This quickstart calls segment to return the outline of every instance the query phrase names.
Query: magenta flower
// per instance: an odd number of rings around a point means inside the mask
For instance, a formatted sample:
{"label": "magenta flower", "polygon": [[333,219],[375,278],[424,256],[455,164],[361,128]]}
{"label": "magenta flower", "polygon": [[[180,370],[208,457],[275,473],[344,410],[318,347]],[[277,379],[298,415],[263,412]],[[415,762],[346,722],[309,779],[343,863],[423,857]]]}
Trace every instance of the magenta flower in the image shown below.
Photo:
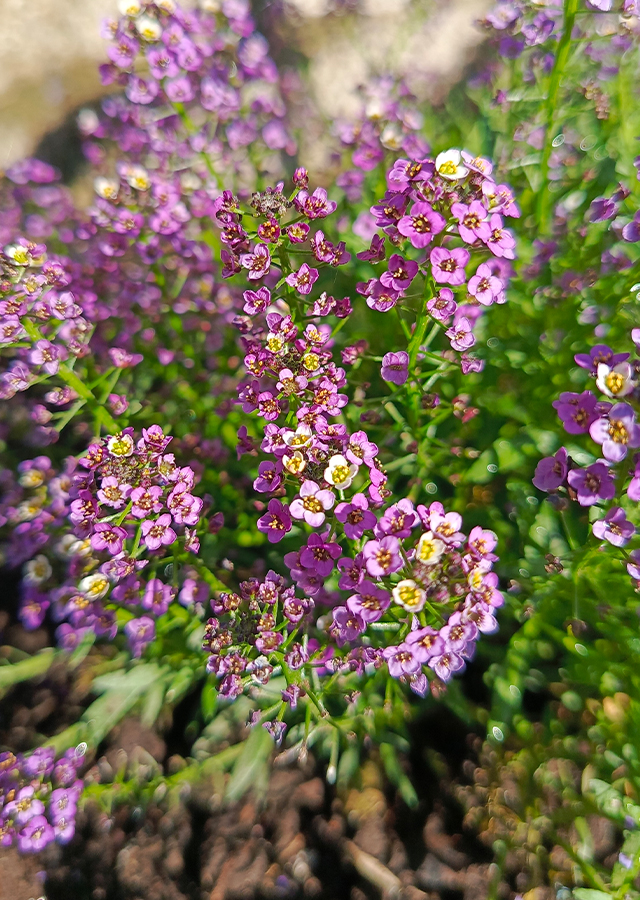
{"label": "magenta flower", "polygon": [[613,498],[616,492],[614,475],[603,462],[597,462],[584,469],[575,469],[569,472],[567,478],[568,485],[576,492],[579,504],[583,506],[590,506],[601,500],[609,500]]}
{"label": "magenta flower", "polygon": [[434,210],[432,206],[426,202],[420,201],[414,204],[409,215],[402,216],[397,223],[398,231],[404,236],[409,238],[412,245],[419,249],[426,248],[436,234],[440,233],[445,227],[446,221],[442,215]]}
{"label": "magenta flower", "polygon": [[437,296],[431,299],[427,303],[427,310],[436,320],[444,323],[448,321],[458,308],[453,292],[448,288],[442,288],[439,292]]}
{"label": "magenta flower", "polygon": [[299,293],[305,295],[309,294],[315,282],[319,276],[318,270],[314,268],[309,267],[307,263],[303,263],[299,270],[290,274],[286,278],[286,283],[295,289]]}
{"label": "magenta flower", "polygon": [[345,456],[348,461],[357,465],[364,464],[370,467],[378,453],[378,446],[374,443],[368,440],[367,432],[359,431],[351,435],[349,439],[349,443],[345,452]]}
{"label": "magenta flower", "polygon": [[97,551],[106,550],[113,556],[119,554],[122,550],[124,541],[127,537],[127,532],[124,528],[106,523],[98,523],[94,526],[94,530],[90,541],[92,549]]}
{"label": "magenta flower", "polygon": [[361,618],[366,623],[375,622],[379,620],[389,606],[391,601],[389,592],[377,587],[372,581],[364,580],[358,585],[357,592],[347,600],[347,608],[353,613]]}
{"label": "magenta flower", "polygon": [[331,573],[334,567],[334,562],[340,555],[342,551],[338,543],[325,540],[325,536],[319,535],[314,533],[310,535],[306,546],[300,551],[300,563],[304,568],[309,569],[317,574],[322,578],[328,577]]}
{"label": "magenta flower", "polygon": [[124,631],[130,645],[132,654],[135,658],[139,658],[146,647],[155,638],[155,624],[154,620],[147,616],[143,616],[137,619],[133,619],[126,623],[124,627]]}
{"label": "magenta flower", "polygon": [[311,195],[305,190],[301,190],[297,195],[294,201],[297,209],[309,219],[323,218],[334,212],[337,207],[337,202],[328,200],[327,190],[319,187],[315,189]]}
{"label": "magenta flower", "polygon": [[450,341],[452,348],[459,351],[465,351],[475,344],[475,338],[472,325],[468,318],[463,316],[450,328],[445,333]]}
{"label": "magenta flower", "polygon": [[479,240],[486,242],[491,235],[491,229],[487,218],[488,214],[483,204],[479,200],[474,200],[468,205],[461,203],[454,203],[451,207],[451,212],[458,221],[458,228],[460,236],[465,243],[472,244]]}
{"label": "magenta flower", "polygon": [[398,539],[394,536],[385,536],[380,540],[368,541],[364,548],[363,553],[367,572],[374,577],[383,577],[400,570],[403,564],[400,554],[400,547]]}
{"label": "magenta flower", "polygon": [[603,408],[604,404],[598,402],[596,396],[590,391],[585,391],[580,394],[568,392],[561,393],[559,399],[552,403],[567,432],[571,434],[586,433],[594,421],[604,412],[608,410],[609,405]]}
{"label": "magenta flower", "polygon": [[161,487],[157,485],[152,485],[148,487],[139,487],[132,490],[130,495],[132,503],[131,513],[134,517],[143,519],[151,512],[158,513],[162,508],[162,503],[158,500],[162,495],[163,491]]}
{"label": "magenta flower", "polygon": [[265,312],[271,303],[271,294],[267,287],[261,287],[256,291],[245,291],[243,295],[244,303],[244,311],[250,315],[254,315]]}
{"label": "magenta flower", "polygon": [[155,615],[160,616],[166,612],[173,599],[174,592],[170,585],[165,584],[159,578],[152,578],[147,584],[141,602],[141,606]]}
{"label": "magenta flower", "polygon": [[148,549],[152,551],[158,549],[163,546],[168,546],[174,542],[177,537],[176,533],[171,527],[172,517],[168,514],[164,514],[156,520],[144,520],[141,525],[142,533],[144,542]]}
{"label": "magenta flower", "polygon": [[59,368],[60,361],[66,359],[68,354],[65,348],[54,345],[46,340],[38,340],[33,346],[29,354],[29,361],[35,365],[40,365],[47,374],[56,374]]}
{"label": "magenta flower", "polygon": [[606,515],[604,519],[594,522],[592,528],[594,535],[601,540],[606,540],[614,546],[619,547],[624,546],[636,532],[636,528],[626,517],[624,510],[620,507],[613,507]]}
{"label": "magenta flower", "polygon": [[35,792],[35,788],[29,785],[20,789],[13,800],[6,804],[3,809],[3,815],[13,818],[17,826],[21,827],[34,817],[41,816],[44,811],[44,804],[34,796]]}
{"label": "magenta flower", "polygon": [[43,815],[38,815],[30,819],[29,821],[18,834],[18,849],[23,853],[40,851],[55,839],[55,835],[54,830],[47,820]]}
{"label": "magenta flower", "polygon": [[408,378],[408,374],[409,354],[405,351],[400,351],[386,353],[382,360],[381,375],[384,381],[398,385],[404,384]]}
{"label": "magenta flower", "polygon": [[430,259],[433,277],[438,283],[449,284],[456,286],[464,283],[466,279],[466,274],[464,268],[469,261],[470,255],[466,249],[462,248],[456,248],[450,251],[442,247],[435,247],[430,254]]}
{"label": "magenta flower", "polygon": [[632,407],[625,403],[620,403],[613,406],[606,417],[601,417],[591,424],[589,432],[595,442],[602,445],[602,451],[605,458],[613,462],[618,462],[626,456],[628,449],[640,446],[640,428],[635,421],[635,415]]}
{"label": "magenta flower", "polygon": [[577,365],[581,367],[589,370],[591,374],[596,375],[599,364],[604,364],[611,367],[625,361],[629,358],[630,353],[622,353],[614,354],[612,349],[608,346],[598,344],[593,347],[588,354],[576,354],[574,358]]}
{"label": "magenta flower", "polygon": [[259,464],[258,471],[258,476],[253,483],[254,490],[263,493],[268,493],[276,490],[282,482],[282,471],[283,467],[281,461],[277,460],[275,462],[271,461],[264,461]]}
{"label": "magenta flower", "polygon": [[335,635],[338,646],[342,646],[346,643],[351,643],[357,639],[362,632],[366,629],[366,625],[363,619],[358,615],[346,607],[339,606],[334,608],[332,613],[333,619],[331,630]]}
{"label": "magenta flower", "polygon": [[470,278],[467,287],[469,294],[474,297],[481,304],[487,306],[499,301],[502,297],[504,285],[500,279],[493,275],[490,266],[483,262],[478,268],[475,275]]}
{"label": "magenta flower", "polygon": [[410,644],[404,642],[399,645],[384,648],[382,655],[387,662],[390,676],[398,678],[404,675],[411,675],[417,673],[421,668],[421,663],[416,657]]}
{"label": "magenta flower", "polygon": [[461,670],[466,666],[461,656],[453,652],[446,652],[441,655],[432,657],[428,663],[429,667],[433,669],[438,677],[445,682],[451,679],[452,675]]}
{"label": "magenta flower", "polygon": [[492,232],[486,242],[487,246],[494,256],[507,259],[515,259],[514,247],[516,242],[510,231],[504,228],[501,216],[495,213],[490,216],[489,224]]}
{"label": "magenta flower", "polygon": [[335,501],[335,495],[329,490],[321,490],[315,482],[307,480],[301,486],[299,497],[293,500],[290,506],[290,514],[297,519],[302,519],[312,527],[316,528],[321,526],[324,522],[326,517],[325,512],[332,508]]}
{"label": "magenta flower", "polygon": [[406,260],[398,254],[394,254],[390,257],[388,271],[382,274],[379,281],[386,287],[390,287],[398,291],[402,291],[408,288],[418,272],[418,263],[411,260]]}
{"label": "magenta flower", "polygon": [[629,555],[629,560],[627,563],[627,570],[630,576],[636,581],[640,582],[640,550],[634,550]]}
{"label": "magenta flower", "polygon": [[344,533],[349,539],[356,540],[363,536],[365,531],[371,530],[376,524],[376,517],[369,509],[369,504],[365,495],[361,493],[357,493],[351,498],[351,502],[342,502],[336,508],[335,513],[336,517],[344,526]]}
{"label": "magenta flower", "polygon": [[541,460],[537,465],[534,477],[532,481],[537,488],[544,491],[550,491],[559,488],[564,482],[567,475],[568,467],[568,458],[566,449],[562,446],[553,457],[548,457]]}
{"label": "magenta flower", "polygon": [[288,507],[275,498],[269,501],[267,508],[268,512],[259,518],[257,525],[258,529],[267,536],[270,543],[278,542],[284,538],[287,532],[291,531],[292,523]]}
{"label": "magenta flower", "polygon": [[421,664],[426,663],[433,657],[442,654],[445,648],[444,642],[438,631],[435,630],[430,627],[424,627],[410,632],[406,639],[406,643],[410,646],[414,656]]}
{"label": "magenta flower", "polygon": [[258,244],[254,249],[253,253],[240,254],[240,266],[249,270],[248,278],[251,280],[258,280],[265,276],[269,271],[271,266],[271,258],[269,250],[267,246],[263,244]]}

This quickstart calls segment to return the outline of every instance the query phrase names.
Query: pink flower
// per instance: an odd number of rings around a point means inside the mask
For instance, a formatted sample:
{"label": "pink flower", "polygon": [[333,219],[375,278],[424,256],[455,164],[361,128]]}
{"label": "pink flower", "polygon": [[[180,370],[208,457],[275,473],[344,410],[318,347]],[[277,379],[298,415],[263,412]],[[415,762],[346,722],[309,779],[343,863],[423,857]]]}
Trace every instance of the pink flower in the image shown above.
{"label": "pink flower", "polygon": [[177,536],[175,531],[170,526],[173,518],[168,514],[164,514],[156,520],[144,520],[141,526],[144,542],[149,550],[156,550],[162,546],[168,546],[174,542]]}
{"label": "pink flower", "polygon": [[290,506],[290,514],[297,519],[302,519],[313,528],[320,527],[325,521],[325,512],[332,508],[336,498],[330,490],[321,490],[315,482],[308,480],[303,483],[300,492],[300,496],[293,501]]}
{"label": "pink flower", "polygon": [[454,286],[464,284],[466,277],[464,269],[469,260],[470,254],[466,249],[460,248],[456,248],[450,251],[442,247],[435,247],[430,254],[430,260],[434,279],[439,283],[450,284]]}

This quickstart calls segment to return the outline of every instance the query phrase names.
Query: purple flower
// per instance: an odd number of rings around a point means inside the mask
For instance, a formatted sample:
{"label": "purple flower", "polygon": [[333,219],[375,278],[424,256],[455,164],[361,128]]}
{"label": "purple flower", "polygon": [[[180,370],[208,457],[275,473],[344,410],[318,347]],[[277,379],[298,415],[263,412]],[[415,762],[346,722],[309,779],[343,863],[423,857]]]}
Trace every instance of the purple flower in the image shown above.
{"label": "purple flower", "polygon": [[164,514],[156,520],[144,520],[141,524],[141,528],[144,542],[148,549],[152,551],[158,549],[163,546],[168,546],[176,540],[177,536],[175,531],[171,528],[172,518],[170,514]]}
{"label": "purple flower", "polygon": [[140,657],[146,646],[155,638],[155,624],[154,620],[147,616],[143,616],[137,619],[133,619],[126,623],[124,627],[124,631],[128,639],[132,654],[136,658]]}
{"label": "purple flower", "polygon": [[623,239],[628,242],[636,242],[640,241],[640,209],[635,214],[632,221],[623,227],[622,234]]}
{"label": "purple flower", "polygon": [[408,237],[414,247],[421,249],[427,246],[436,234],[440,233],[445,227],[446,221],[442,215],[436,212],[430,204],[426,202],[420,201],[414,204],[409,215],[402,216],[397,223],[398,230],[403,236]]}
{"label": "purple flower", "polygon": [[486,242],[491,237],[491,229],[487,217],[488,213],[483,204],[478,200],[474,200],[468,205],[457,203],[452,204],[451,211],[459,223],[458,228],[461,238],[465,243],[472,244],[479,240]]}
{"label": "purple flower", "polygon": [[122,550],[124,541],[127,537],[127,532],[124,528],[106,523],[97,523],[91,536],[91,548],[97,551],[106,550],[113,556],[119,554]]}
{"label": "purple flower", "polygon": [[508,259],[515,259],[514,247],[516,242],[511,233],[503,227],[502,219],[499,214],[492,214],[489,221],[491,232],[490,236],[486,242],[488,248],[496,257]]}
{"label": "purple flower", "polygon": [[574,358],[577,365],[581,367],[589,370],[591,374],[596,375],[598,364],[604,364],[612,367],[621,362],[626,361],[629,357],[629,353],[624,353],[614,354],[611,348],[606,345],[596,345],[590,350],[589,354],[577,354]]}
{"label": "purple flower", "polygon": [[325,537],[314,533],[310,535],[306,546],[300,551],[300,562],[303,567],[317,573],[320,577],[325,578],[329,576],[334,567],[334,562],[340,555],[342,551],[339,545],[335,542],[329,542],[325,540]]}
{"label": "purple flower", "polygon": [[435,247],[430,254],[430,259],[433,277],[438,283],[449,284],[456,286],[464,283],[466,279],[466,275],[464,269],[469,260],[470,256],[469,252],[463,248],[456,248],[450,251],[442,247]]}
{"label": "purple flower", "polygon": [[415,657],[421,664],[426,663],[433,657],[442,654],[445,647],[444,642],[438,631],[435,630],[430,627],[424,627],[410,632],[406,639],[406,643],[410,646]]}
{"label": "purple flower", "polygon": [[352,540],[356,540],[363,536],[365,531],[371,530],[376,524],[376,517],[369,509],[368,501],[365,495],[361,493],[357,493],[351,499],[351,503],[344,502],[339,504],[336,508],[335,513],[336,517],[344,526],[344,532],[347,537]]}
{"label": "purple flower", "polygon": [[276,490],[282,482],[282,462],[278,461],[264,461],[259,464],[258,471],[258,476],[253,483],[254,490],[263,493],[268,493]]}
{"label": "purple flower", "polygon": [[569,392],[563,392],[558,399],[552,403],[564,425],[565,430],[571,434],[586,433],[591,425],[603,411],[599,406],[596,396],[590,391],[585,391],[581,394]]}
{"label": "purple flower", "polygon": [[401,569],[403,564],[400,554],[400,547],[398,539],[394,536],[385,536],[381,540],[368,541],[364,548],[363,553],[367,572],[374,577],[383,577]]}
{"label": "purple flower", "polygon": [[40,365],[47,374],[56,374],[59,368],[60,361],[67,358],[67,351],[63,348],[52,344],[46,340],[37,340],[29,354],[29,361],[35,365]]}
{"label": "purple flower", "polygon": [[252,315],[265,312],[271,303],[271,294],[267,287],[261,287],[256,291],[245,291],[243,295],[244,303],[244,310],[247,314]]}
{"label": "purple flower", "polygon": [[473,327],[469,319],[463,316],[450,328],[445,333],[450,341],[452,348],[459,351],[465,351],[475,344],[475,337],[473,334]]}
{"label": "purple flower", "polygon": [[499,302],[502,297],[504,287],[503,283],[500,279],[493,275],[490,266],[483,262],[478,268],[475,275],[470,278],[467,289],[470,295],[474,297],[483,305],[488,306],[495,302]]}
{"label": "purple flower", "polygon": [[264,276],[269,272],[271,264],[271,258],[269,250],[267,246],[263,244],[258,244],[252,253],[241,254],[240,259],[241,266],[249,270],[248,278],[251,280],[258,280]]}
{"label": "purple flower", "polygon": [[322,218],[327,216],[335,211],[337,207],[337,202],[328,200],[327,190],[319,187],[315,189],[311,195],[305,190],[301,190],[297,195],[294,201],[297,209],[309,219]]}
{"label": "purple flower", "polygon": [[351,596],[347,601],[347,608],[353,613],[358,616],[366,623],[378,621],[390,604],[390,597],[389,592],[378,587],[369,580],[364,580],[358,585],[357,593]]}
{"label": "purple flower", "polygon": [[23,853],[40,851],[55,839],[55,831],[43,815],[37,815],[29,820],[22,830],[18,834],[18,849]]}
{"label": "purple flower", "polygon": [[275,499],[271,499],[267,507],[268,512],[263,515],[258,521],[257,526],[260,531],[266,534],[270,543],[278,542],[284,538],[287,532],[291,530],[292,525],[291,518],[288,507]]}
{"label": "purple flower", "polygon": [[453,292],[448,288],[442,288],[439,292],[437,296],[431,299],[427,303],[427,310],[437,321],[445,323],[456,311],[457,307]]}
{"label": "purple flower", "polygon": [[398,678],[404,675],[411,675],[416,673],[421,669],[421,664],[413,652],[413,647],[405,641],[399,645],[385,648],[382,654],[388,665],[390,676]]}
{"label": "purple flower", "polygon": [[609,500],[613,498],[616,492],[614,475],[603,462],[597,462],[584,469],[574,469],[568,473],[567,480],[570,486],[577,494],[578,503],[583,506],[590,506],[601,500]]}
{"label": "purple flower", "polygon": [[612,407],[607,416],[598,419],[590,425],[589,433],[595,442],[602,445],[602,451],[605,458],[613,462],[618,462],[626,456],[628,449],[640,446],[640,428],[635,422],[635,416],[632,407],[625,403],[619,403]]}
{"label": "purple flower", "polygon": [[441,655],[432,657],[428,663],[429,667],[433,669],[438,677],[445,682],[451,679],[453,674],[463,669],[465,665],[464,661],[461,656],[453,652],[446,652]]}
{"label": "purple flower", "polygon": [[38,799],[34,797],[35,791],[34,787],[30,785],[21,788],[17,793],[14,799],[5,805],[3,809],[3,815],[12,817],[16,825],[20,827],[24,825],[34,817],[41,816],[44,811],[44,804]]}
{"label": "purple flower", "polygon": [[386,287],[390,287],[398,291],[402,291],[408,288],[418,272],[418,263],[411,260],[406,260],[398,254],[393,254],[389,260],[389,268],[380,278],[381,283]]}
{"label": "purple flower", "polygon": [[159,578],[152,578],[147,584],[141,602],[141,606],[145,609],[152,612],[157,616],[163,615],[167,610],[172,601],[174,594],[172,587],[164,583]]}
{"label": "purple flower", "polygon": [[339,606],[334,608],[332,615],[333,619],[331,630],[335,635],[338,646],[342,646],[346,643],[352,643],[365,630],[366,625],[363,619],[358,615],[350,610],[346,607]]}
{"label": "purple flower", "polygon": [[636,532],[635,526],[627,520],[624,510],[620,507],[613,507],[606,515],[604,519],[594,522],[592,528],[594,535],[601,540],[606,540],[614,546],[619,547],[624,546]]}
{"label": "purple flower", "polygon": [[290,506],[290,514],[297,519],[302,519],[313,528],[321,527],[325,520],[327,510],[331,509],[335,501],[335,495],[329,490],[321,490],[315,482],[308,480],[302,484],[299,497],[293,500]]}
{"label": "purple flower", "polygon": [[408,374],[409,354],[405,351],[400,351],[386,353],[382,360],[381,375],[384,381],[398,385],[404,384],[408,378]]}
{"label": "purple flower", "polygon": [[532,480],[533,484],[540,490],[547,491],[555,490],[562,485],[567,475],[568,467],[568,458],[566,449],[562,446],[553,457],[548,457],[541,460],[537,465],[534,477]]}
{"label": "purple flower", "polygon": [[640,582],[640,549],[632,551],[629,555],[629,560],[627,563],[627,570],[630,576],[636,581]]}
{"label": "purple flower", "polygon": [[310,293],[313,285],[319,276],[318,270],[314,268],[309,267],[307,263],[303,263],[299,270],[290,274],[286,278],[286,283],[295,289],[299,293],[305,295]]}

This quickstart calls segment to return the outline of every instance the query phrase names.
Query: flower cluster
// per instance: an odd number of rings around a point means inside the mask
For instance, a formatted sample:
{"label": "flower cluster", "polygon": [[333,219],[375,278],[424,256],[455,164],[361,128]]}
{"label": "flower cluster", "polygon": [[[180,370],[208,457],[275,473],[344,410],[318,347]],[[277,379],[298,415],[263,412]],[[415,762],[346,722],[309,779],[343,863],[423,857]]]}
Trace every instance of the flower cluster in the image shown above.
{"label": "flower cluster", "polygon": [[56,375],[61,363],[70,358],[84,356],[89,352],[88,345],[91,329],[73,292],[67,289],[72,278],[63,259],[47,255],[45,245],[19,237],[14,243],[6,245],[0,257],[0,350],[12,359],[9,368],[0,374],[0,399],[7,399],[28,388],[38,376]]}
{"label": "flower cluster", "polygon": [[[233,699],[253,682],[266,683],[275,671],[287,673],[287,686],[282,699],[294,708],[299,697],[310,691],[309,671],[335,672],[364,671],[366,666],[387,666],[391,676],[406,681],[417,694],[425,695],[429,679],[445,683],[473,657],[478,636],[498,629],[494,611],[504,603],[493,568],[496,534],[475,526],[467,537],[461,530],[462,520],[458,513],[447,513],[438,501],[426,507],[404,499],[374,513],[363,494],[356,494],[350,502],[342,501],[335,510],[334,530],[311,534],[305,548],[284,558],[304,595],[301,599],[282,577],[270,571],[266,579],[243,582],[238,593],[222,593],[211,603],[216,617],[207,622],[204,649],[210,653],[207,668],[221,679],[220,693]],[[331,505],[326,491],[313,491],[310,485],[301,492],[300,506],[319,527]],[[339,590],[349,595],[341,603],[337,592],[327,593],[321,585],[337,569]],[[322,614],[321,606],[333,606],[330,618]],[[315,499],[318,506],[304,508],[306,499]],[[343,555],[347,546],[355,555]]]}
{"label": "flower cluster", "polygon": [[[625,547],[636,533],[636,527],[627,517],[625,507],[630,510],[640,498],[640,454],[631,455],[629,451],[640,447],[640,426],[637,421],[639,360],[630,360],[630,353],[615,353],[608,345],[600,344],[593,347],[590,352],[576,355],[575,362],[595,379],[596,388],[608,399],[599,399],[593,391],[585,390],[580,393],[564,392],[553,404],[566,431],[571,435],[588,434],[600,448],[602,456],[586,467],[577,466],[563,446],[553,457],[548,457],[538,462],[533,484],[543,491],[559,491],[564,487],[570,497],[584,507],[607,508],[605,516],[593,522],[592,529],[595,537],[616,547]],[[627,567],[634,580],[640,580],[640,551],[633,550]],[[634,329],[632,337],[636,343],[640,341],[640,329]]]}
{"label": "flower cluster", "polygon": [[[192,493],[195,482],[194,469],[177,465],[174,454],[165,452],[171,440],[159,426],[150,426],[136,442],[131,428],[90,446],[84,458],[68,461],[64,474],[56,475],[47,456],[21,463],[17,485],[7,480],[0,512],[3,521],[12,527],[4,556],[11,565],[25,563],[20,614],[26,628],[38,628],[48,611],[59,624],[56,634],[62,646],[71,650],[88,630],[113,639],[118,629],[116,614],[118,608],[129,611],[124,629],[136,657],[155,635],[155,618],[165,613],[178,592],[177,585],[167,584],[155,573],[161,561],[166,564],[168,552],[187,558],[198,551],[203,500]],[[201,594],[200,586],[184,583],[179,599],[188,606],[192,593]],[[143,615],[138,619],[132,615],[137,606]]]}
{"label": "flower cluster", "polygon": [[0,846],[6,848],[16,845],[21,852],[38,852],[54,841],[63,845],[71,840],[75,832],[75,821],[78,801],[83,789],[83,783],[78,777],[77,771],[82,764],[86,746],[81,744],[77,748],[68,750],[62,757],[56,759],[55,751],[51,747],[40,748],[28,756],[16,755],[8,751],[0,753]]}

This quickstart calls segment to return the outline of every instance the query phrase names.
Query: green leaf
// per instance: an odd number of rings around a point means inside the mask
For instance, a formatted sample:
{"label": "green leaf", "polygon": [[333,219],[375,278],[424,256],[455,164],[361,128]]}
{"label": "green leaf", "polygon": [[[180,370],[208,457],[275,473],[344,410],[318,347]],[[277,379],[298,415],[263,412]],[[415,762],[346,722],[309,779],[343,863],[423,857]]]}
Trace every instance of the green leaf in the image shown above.
{"label": "green leaf", "polygon": [[419,801],[414,788],[410,780],[402,768],[394,747],[388,743],[380,743],[380,754],[386,773],[390,780],[396,787],[405,803],[411,808],[417,806]]}
{"label": "green leaf", "polygon": [[263,784],[268,775],[268,761],[274,745],[270,735],[262,726],[258,725],[251,730],[242,751],[234,766],[225,794],[225,801],[231,803],[241,799],[250,788]]}
{"label": "green leaf", "polygon": [[611,900],[612,895],[604,891],[588,888],[576,888],[573,893],[574,900]]}
{"label": "green leaf", "polygon": [[56,652],[52,649],[47,649],[40,653],[17,662],[0,666],[0,690],[3,690],[16,684],[44,674],[50,668],[56,657]]}

